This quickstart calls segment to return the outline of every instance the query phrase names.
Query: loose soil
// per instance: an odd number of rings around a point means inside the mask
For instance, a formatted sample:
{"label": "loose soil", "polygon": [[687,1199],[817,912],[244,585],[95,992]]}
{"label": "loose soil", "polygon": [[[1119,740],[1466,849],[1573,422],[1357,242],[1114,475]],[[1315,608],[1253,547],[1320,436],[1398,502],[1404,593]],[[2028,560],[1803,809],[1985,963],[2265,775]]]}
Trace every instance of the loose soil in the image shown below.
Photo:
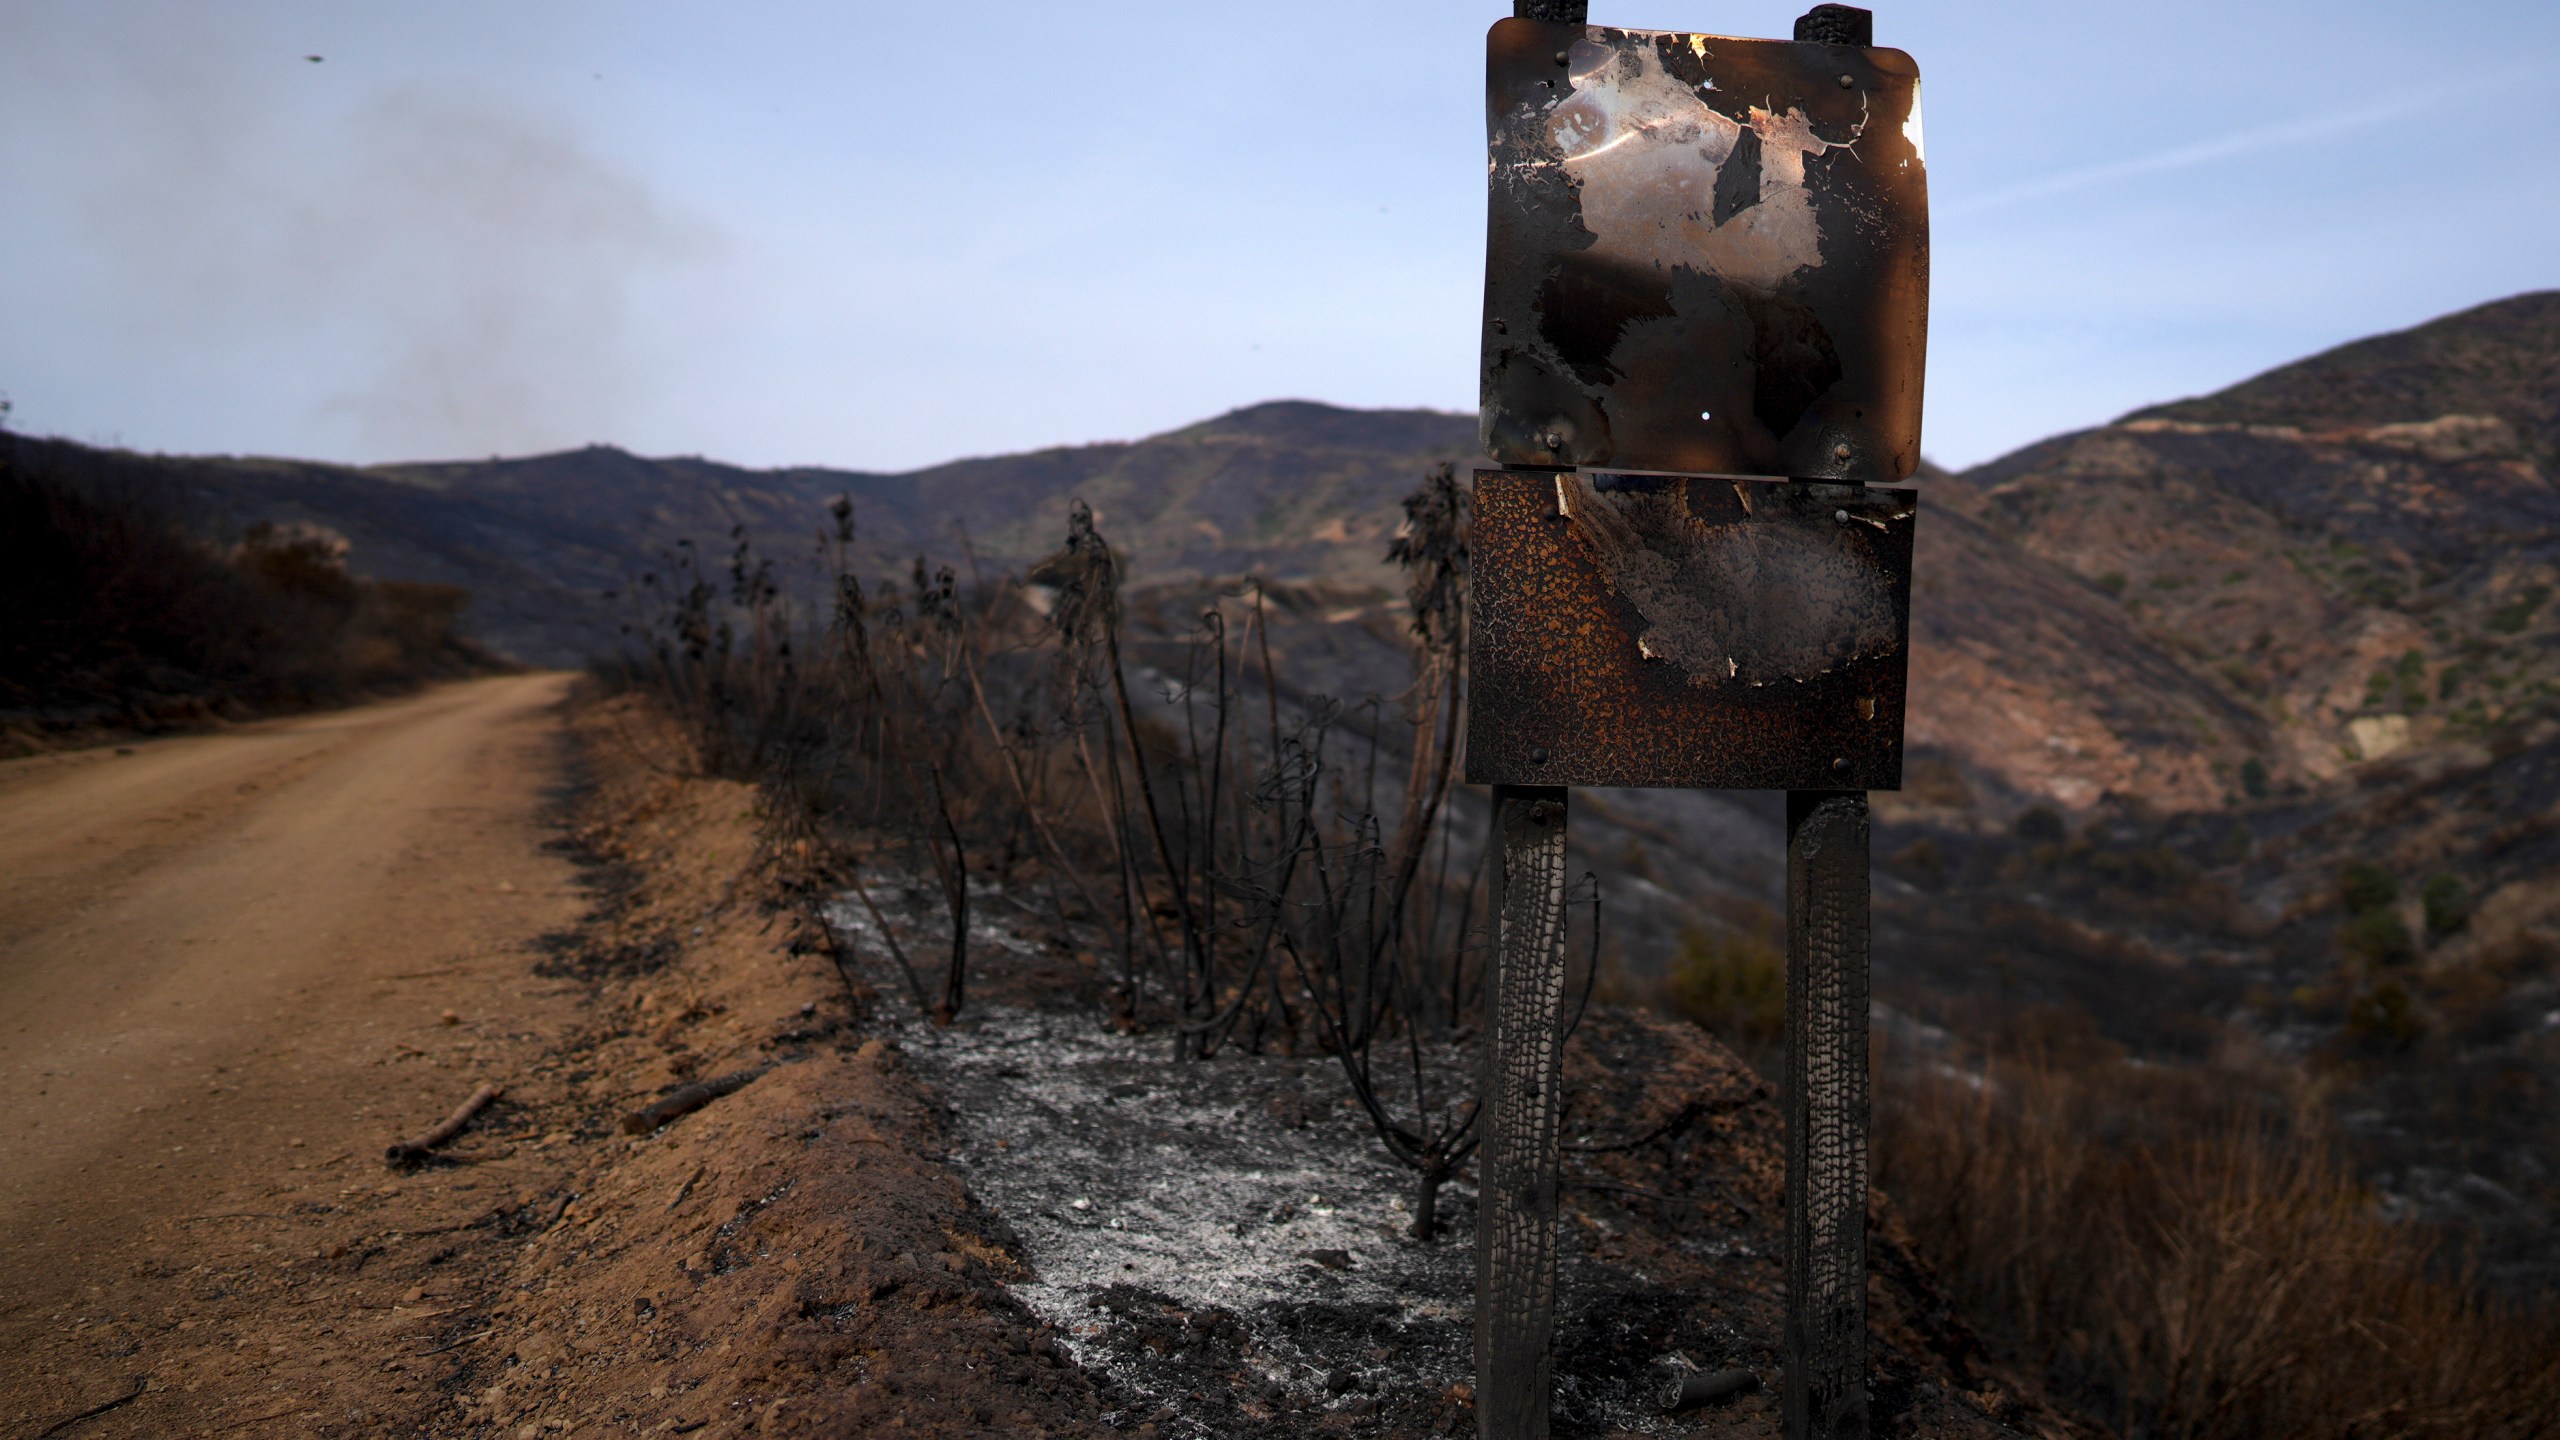
{"label": "loose soil", "polygon": [[[776,880],[750,787],[683,776],[673,741],[625,701],[565,708],[566,677],[533,675],[451,686],[398,704],[0,766],[0,1076],[10,1085],[0,1215],[0,1436],[745,1434],[1136,1435],[1466,1434],[1467,1191],[1443,1198],[1454,1232],[1428,1247],[1402,1237],[1404,1189],[1312,1058],[1261,1055],[1176,1066],[1161,1039],[1108,1031],[1077,949],[1023,912],[985,923],[974,1010],[947,1031],[916,1021],[865,922],[827,926]],[[1559,1433],[1775,1434],[1779,1198],[1775,1116],[1757,1079],[1692,1031],[1595,1012],[1573,1050],[1577,1136],[1604,1142],[1692,1113],[1656,1142],[1575,1155],[1569,1178]],[[1987,1366],[1879,1208],[1874,1386],[1881,1433],[1984,1436],[2074,1428]],[[1760,1392],[1669,1420],[1634,1403],[1667,1366],[1751,1368]],[[484,1081],[506,1091],[426,1166],[390,1167],[383,1147],[427,1128]],[[748,1072],[743,1087],[641,1135],[624,1118],[686,1084]],[[884,895],[924,955],[935,913]]]}

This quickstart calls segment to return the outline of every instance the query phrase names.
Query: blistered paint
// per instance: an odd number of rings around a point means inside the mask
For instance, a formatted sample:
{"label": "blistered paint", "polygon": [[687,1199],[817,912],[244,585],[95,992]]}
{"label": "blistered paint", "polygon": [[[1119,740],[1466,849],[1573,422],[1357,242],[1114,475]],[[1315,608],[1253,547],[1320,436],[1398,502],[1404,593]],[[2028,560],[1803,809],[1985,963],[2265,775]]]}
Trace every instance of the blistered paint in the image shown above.
{"label": "blistered paint", "polygon": [[[1757,201],[1717,224],[1714,201],[1723,171],[1747,126],[1709,106],[1697,88],[1666,71],[1660,52],[1581,40],[1571,50],[1572,88],[1552,106],[1546,129],[1559,161],[1578,183],[1583,226],[1595,236],[1592,255],[1668,269],[1686,266],[1764,291],[1773,290],[1793,272],[1821,263],[1819,226],[1806,187],[1806,159],[1856,143],[1858,130],[1837,142],[1822,138],[1800,108],[1748,108],[1747,129],[1759,140]],[[1703,37],[1691,37],[1697,55],[1707,56]]]}
{"label": "blistered paint", "polygon": [[1907,476],[1917,464],[1927,265],[1925,169],[1913,160],[1910,106],[1917,70],[1900,51],[1506,20],[1489,34],[1488,107],[1491,195],[1480,416],[1487,453],[1507,463],[1880,481]]}
{"label": "blistered paint", "polygon": [[[1556,479],[1560,511],[1578,526],[1612,589],[1632,605],[1646,626],[1635,638],[1642,658],[1675,664],[1692,684],[1800,682],[1903,646],[1902,619],[1891,576],[1879,569],[1872,551],[1851,541],[1847,524],[1870,517],[1850,516],[1829,524],[1771,523],[1747,516],[1735,523],[1708,523],[1690,511],[1684,487],[1599,490],[1588,475],[1567,472]],[[1880,530],[1889,521],[1869,519]]]}
{"label": "blistered paint", "polygon": [[1796,789],[1895,788],[1899,783],[1915,494],[1884,487],[1578,472],[1476,472],[1466,765],[1475,783]]}

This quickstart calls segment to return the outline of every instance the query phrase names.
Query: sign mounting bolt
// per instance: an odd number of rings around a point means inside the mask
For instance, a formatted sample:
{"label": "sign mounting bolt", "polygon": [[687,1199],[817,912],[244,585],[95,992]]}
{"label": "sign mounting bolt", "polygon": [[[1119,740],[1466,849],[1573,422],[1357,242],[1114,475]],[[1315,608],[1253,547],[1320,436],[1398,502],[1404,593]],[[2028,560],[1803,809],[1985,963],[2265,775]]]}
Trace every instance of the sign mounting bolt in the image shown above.
{"label": "sign mounting bolt", "polygon": [[1851,446],[1845,442],[1834,445],[1833,453],[1834,459],[1845,460],[1851,458],[1853,451]]}
{"label": "sign mounting bolt", "polygon": [[1837,77],[1838,85],[1844,89],[1854,88],[1854,80],[1852,76],[1844,73]]}

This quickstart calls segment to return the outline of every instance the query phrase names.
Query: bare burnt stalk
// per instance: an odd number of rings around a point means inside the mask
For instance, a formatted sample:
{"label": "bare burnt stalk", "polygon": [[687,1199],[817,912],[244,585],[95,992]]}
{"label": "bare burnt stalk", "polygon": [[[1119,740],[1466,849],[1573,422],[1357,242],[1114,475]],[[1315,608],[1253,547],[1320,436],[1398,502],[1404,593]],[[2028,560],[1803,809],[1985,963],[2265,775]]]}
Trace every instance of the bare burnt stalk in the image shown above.
{"label": "bare burnt stalk", "polygon": [[[1110,1013],[1126,1029],[1164,1028],[1180,1058],[1313,1042],[1334,1057],[1387,1150],[1416,1172],[1415,1234],[1436,1233],[1438,1192],[1475,1151],[1477,1102],[1454,1049],[1469,1038],[1483,988],[1480,845],[1450,827],[1465,689],[1466,496],[1451,466],[1440,466],[1405,503],[1406,523],[1389,553],[1405,573],[1414,672],[1400,705],[1340,702],[1292,690],[1274,662],[1273,611],[1259,582],[1210,595],[1189,626],[1132,625],[1119,562],[1083,504],[1072,506],[1063,545],[1027,573],[968,585],[919,557],[901,585],[855,574],[855,509],[839,498],[815,541],[810,585],[794,593],[735,531],[724,586],[681,544],[631,592],[657,608],[636,628],[643,645],[614,672],[654,694],[687,734],[701,771],[761,781],[774,837],[807,852],[807,882],[851,890],[875,919],[919,1009],[947,1025],[965,1006],[972,881],[1039,896],[1063,939],[1113,957]],[[940,997],[929,995],[876,896],[884,860],[903,851],[905,875],[932,874],[951,924]]]}
{"label": "bare burnt stalk", "polygon": [[[1316,812],[1324,766],[1321,734],[1305,751],[1294,798],[1301,855],[1292,869],[1303,879],[1277,893],[1283,947],[1305,989],[1319,1039],[1333,1055],[1388,1152],[1417,1172],[1412,1234],[1426,1240],[1436,1236],[1438,1191],[1478,1147],[1479,1098],[1438,1092],[1434,1072],[1466,1074],[1465,1067],[1430,1065],[1430,1050],[1453,1043],[1481,980],[1481,944],[1471,937],[1478,865],[1463,866],[1464,883],[1452,884],[1452,837],[1443,820],[1451,792],[1464,694],[1466,503],[1451,466],[1442,465],[1405,502],[1406,523],[1388,555],[1405,570],[1415,672],[1403,706],[1412,731],[1392,840],[1382,840],[1378,816],[1364,808],[1343,832],[1331,834]],[[1364,795],[1372,792],[1380,745],[1373,727],[1362,769]],[[1402,1109],[1390,1100],[1393,1081],[1409,1086]]]}
{"label": "bare burnt stalk", "polygon": [[[934,1010],[936,1023],[947,1026],[959,1014],[965,999],[969,903],[966,855],[946,797],[940,767],[930,766],[925,768],[943,834],[928,839],[927,845],[941,878],[951,920],[950,955],[942,998]],[[946,838],[952,850],[948,863],[942,859],[942,842]]]}

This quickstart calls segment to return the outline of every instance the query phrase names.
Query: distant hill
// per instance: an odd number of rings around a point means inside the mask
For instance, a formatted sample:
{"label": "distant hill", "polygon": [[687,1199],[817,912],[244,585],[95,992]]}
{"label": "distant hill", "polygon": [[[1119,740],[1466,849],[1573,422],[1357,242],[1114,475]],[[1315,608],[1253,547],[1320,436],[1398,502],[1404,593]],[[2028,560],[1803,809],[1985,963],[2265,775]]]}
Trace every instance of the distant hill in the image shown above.
{"label": "distant hill", "polygon": [[2418,423],[2453,414],[2502,419],[2545,463],[2560,455],[2560,291],[2541,291],[2495,301],[2402,331],[2354,341],[2207,396],[2139,410],[2125,419],[2289,426],[2320,429]]}
{"label": "distant hill", "polygon": [[[1255,572],[1278,578],[1377,578],[1399,500],[1430,465],[1474,454],[1474,418],[1435,411],[1357,411],[1303,402],[1273,402],[1136,442],[1063,447],[887,474],[813,468],[753,470],[688,456],[652,460],[605,446],[519,459],[355,467],[266,459],[129,457],[183,493],[209,529],[234,532],[258,520],[319,522],[347,535],[372,574],[461,585],[474,595],[473,624],[485,642],[532,663],[575,664],[615,644],[619,611],[603,594],[627,586],[638,566],[682,540],[725,562],[736,529],[786,572],[806,560],[838,494],[856,502],[856,563],[869,574],[902,573],[917,553],[965,571],[971,551],[989,568],[1022,563],[1055,548],[1074,498],[1089,502],[1141,581]],[[32,461],[94,453],[63,441],[25,441]]]}
{"label": "distant hill", "polygon": [[[2182,717],[2166,729],[2107,722],[2095,739],[2057,722],[2042,758],[2014,747],[1992,754],[1982,737],[2002,733],[1995,705],[1979,688],[1916,686],[1928,726],[1974,765],[2024,780],[2043,770],[2043,791],[2077,807],[2099,786],[2177,809],[2211,805],[2242,790],[2252,760],[2278,785],[2319,783],[2384,757],[2476,759],[2546,723],[2560,690],[2560,608],[2546,605],[2560,579],[2560,495],[2550,465],[2560,409],[2560,294],[2539,293],[2476,308],[2413,330],[2348,345],[2199,399],[2139,412],[2115,424],[2038,443],[1965,473],[1934,497],[1982,526],[2011,565],[2040,561],[2115,607],[2114,644],[2166,658],[2177,680],[2124,668],[2067,687],[2052,664],[2023,667],[2057,719],[2088,714],[2099,701]],[[1920,581],[1955,604],[1974,585],[1971,566],[1932,565],[1924,551]],[[2018,627],[1954,622],[1944,638],[2007,653]]]}

